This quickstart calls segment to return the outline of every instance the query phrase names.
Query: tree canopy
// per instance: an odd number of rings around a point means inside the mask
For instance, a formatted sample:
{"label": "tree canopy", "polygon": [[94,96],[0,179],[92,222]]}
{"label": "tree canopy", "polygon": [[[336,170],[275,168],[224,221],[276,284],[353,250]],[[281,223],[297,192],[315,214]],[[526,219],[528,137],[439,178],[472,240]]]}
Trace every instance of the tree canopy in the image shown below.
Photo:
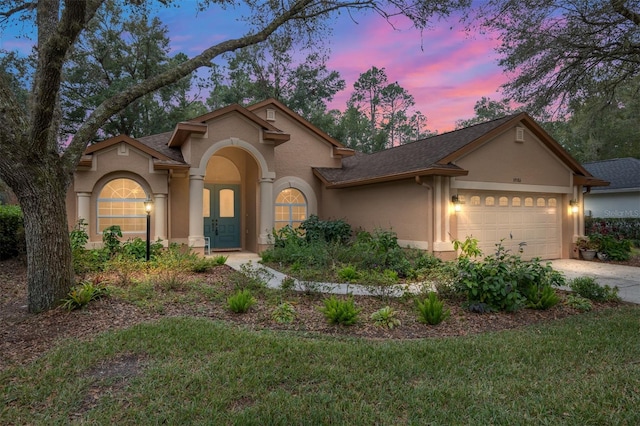
{"label": "tree canopy", "polygon": [[571,102],[584,100],[594,96],[608,102],[612,102],[626,83],[640,75],[640,0],[609,0],[601,1],[579,0],[487,0],[471,17],[484,31],[497,32],[501,42],[498,51],[501,55],[499,63],[511,78],[504,88],[507,97],[526,106],[527,110],[534,114],[553,112],[561,116],[570,110]]}

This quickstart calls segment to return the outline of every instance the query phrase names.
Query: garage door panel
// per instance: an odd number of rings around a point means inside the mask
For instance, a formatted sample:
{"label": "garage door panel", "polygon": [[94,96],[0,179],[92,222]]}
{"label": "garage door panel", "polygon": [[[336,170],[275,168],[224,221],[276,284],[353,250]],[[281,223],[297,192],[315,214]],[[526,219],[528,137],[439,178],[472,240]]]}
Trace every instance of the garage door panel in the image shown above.
{"label": "garage door panel", "polygon": [[478,191],[462,193],[465,200],[480,199],[480,203],[466,203],[461,212],[456,213],[458,220],[458,239],[463,239],[467,236],[473,236],[479,240],[479,245],[485,254],[494,254],[496,243],[503,239],[503,246],[517,254],[520,242],[526,242],[522,256],[526,260],[537,256],[546,259],[559,258],[561,245],[561,218],[556,194],[530,194],[499,192],[486,192]]}

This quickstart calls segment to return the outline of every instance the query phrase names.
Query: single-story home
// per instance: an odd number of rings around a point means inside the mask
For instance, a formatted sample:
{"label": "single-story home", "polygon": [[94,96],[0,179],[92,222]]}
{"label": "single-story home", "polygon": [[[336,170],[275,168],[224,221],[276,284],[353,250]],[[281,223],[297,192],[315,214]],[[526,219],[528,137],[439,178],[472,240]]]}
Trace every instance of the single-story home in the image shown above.
{"label": "single-story home", "polygon": [[71,226],[81,218],[88,224],[89,246],[100,246],[104,229],[117,223],[127,238],[146,237],[145,199],[152,200],[150,238],[189,245],[202,253],[205,249],[261,251],[270,246],[272,231],[287,225],[296,226],[312,214],[324,219],[344,219],[355,229],[395,231],[401,245],[421,248],[446,259],[455,256],[453,241],[473,236],[488,255],[499,241],[514,251],[524,242],[523,257],[550,259],[576,256],[573,243],[583,232],[582,190],[607,184],[595,178],[542,129],[528,114],[520,113],[372,154],[354,152],[276,100],[271,99],[246,107],[232,105],[175,125],[175,131],[137,138],[121,135],[87,147],[67,195],[67,211]]}
{"label": "single-story home", "polygon": [[593,162],[583,164],[584,168],[594,176],[610,182],[610,186],[590,188],[584,195],[584,207],[586,215],[598,218],[640,218],[640,159],[629,158],[619,158]]}

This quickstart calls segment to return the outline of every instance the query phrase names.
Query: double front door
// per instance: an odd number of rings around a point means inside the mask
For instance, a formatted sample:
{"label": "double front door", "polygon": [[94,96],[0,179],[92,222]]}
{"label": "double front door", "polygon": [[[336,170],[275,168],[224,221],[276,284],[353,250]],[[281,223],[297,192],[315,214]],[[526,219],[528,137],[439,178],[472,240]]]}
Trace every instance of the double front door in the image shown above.
{"label": "double front door", "polygon": [[203,204],[204,236],[209,238],[211,243],[211,249],[230,249],[241,248],[240,233],[240,185],[228,184],[204,184]]}

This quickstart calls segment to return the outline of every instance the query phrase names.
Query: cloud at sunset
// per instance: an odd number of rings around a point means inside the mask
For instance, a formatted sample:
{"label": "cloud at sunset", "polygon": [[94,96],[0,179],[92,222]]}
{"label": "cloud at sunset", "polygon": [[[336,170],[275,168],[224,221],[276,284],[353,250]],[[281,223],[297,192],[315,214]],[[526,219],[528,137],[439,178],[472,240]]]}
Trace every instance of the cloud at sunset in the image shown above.
{"label": "cloud at sunset", "polygon": [[[415,109],[427,116],[427,128],[442,132],[454,129],[456,120],[469,118],[474,115],[473,105],[483,96],[498,100],[503,97],[497,90],[508,80],[497,64],[497,55],[494,51],[498,41],[487,36],[465,32],[455,18],[431,22],[431,27],[421,32],[412,28],[406,19],[395,18],[395,29],[378,15],[357,13],[353,15],[343,14],[332,24],[333,35],[327,38],[327,44],[331,51],[327,66],[329,70],[336,70],[346,82],[346,89],[336,95],[329,107],[344,110],[357,78],[372,67],[385,68],[390,83],[396,81],[414,97],[416,102]],[[160,9],[159,17],[168,28],[172,52],[184,52],[190,57],[215,43],[243,35],[247,30],[246,25],[237,20],[237,12],[214,10],[196,13],[195,8],[186,6],[179,8]],[[32,43],[28,40],[17,38],[9,32],[0,33],[0,47],[9,50],[17,49],[27,55],[30,51]],[[207,75],[208,71],[204,69],[199,75]]]}

